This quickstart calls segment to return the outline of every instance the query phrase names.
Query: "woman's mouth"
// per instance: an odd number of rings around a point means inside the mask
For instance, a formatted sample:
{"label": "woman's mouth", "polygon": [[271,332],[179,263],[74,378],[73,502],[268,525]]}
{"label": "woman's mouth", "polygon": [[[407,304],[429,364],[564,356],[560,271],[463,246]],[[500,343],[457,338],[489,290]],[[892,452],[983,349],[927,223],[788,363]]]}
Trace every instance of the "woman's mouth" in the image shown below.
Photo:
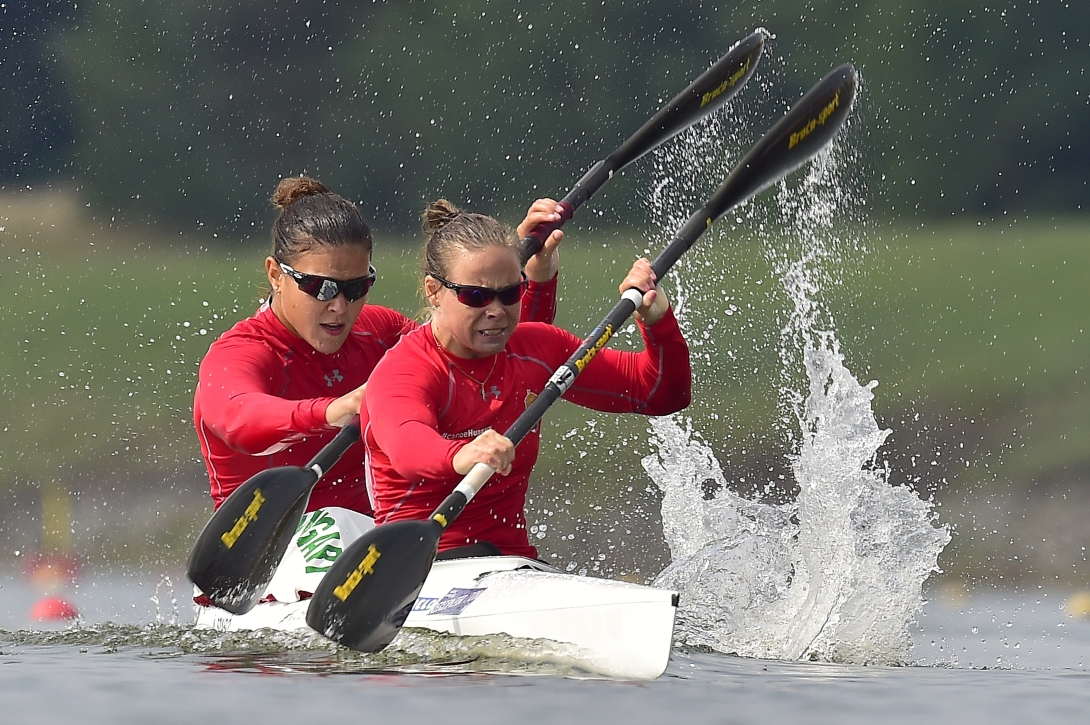
{"label": "woman's mouth", "polygon": [[329,334],[333,336],[337,336],[344,332],[345,327],[345,323],[320,323],[320,327]]}

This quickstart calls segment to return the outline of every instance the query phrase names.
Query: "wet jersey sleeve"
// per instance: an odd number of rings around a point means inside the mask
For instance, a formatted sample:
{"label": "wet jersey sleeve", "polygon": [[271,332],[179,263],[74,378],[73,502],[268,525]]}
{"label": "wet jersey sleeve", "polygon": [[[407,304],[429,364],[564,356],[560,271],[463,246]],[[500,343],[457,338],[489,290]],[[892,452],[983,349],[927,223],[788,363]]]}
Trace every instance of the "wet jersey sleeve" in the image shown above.
{"label": "wet jersey sleeve", "polygon": [[[264,341],[250,337],[222,338],[212,346],[200,366],[197,396],[200,402],[201,423],[234,450],[252,455],[271,454],[283,449],[309,435],[334,430],[326,421],[326,409],[335,398],[323,395],[325,389],[316,381],[312,390],[303,390],[304,395],[313,392],[314,397],[286,400],[277,386],[285,363]],[[380,351],[388,350],[405,334],[415,328],[416,324],[396,311],[369,305],[356,323],[353,334],[365,334]]]}
{"label": "wet jersey sleeve", "polygon": [[[592,409],[607,412],[634,412],[651,415],[666,415],[687,407],[690,401],[692,376],[688,348],[672,311],[668,311],[653,327],[640,326],[646,350],[639,352],[623,352],[606,348],[600,351],[577,378],[573,386],[563,397],[567,400]],[[576,342],[568,346],[568,357],[578,348],[580,341],[572,337]]]}
{"label": "wet jersey sleeve", "polygon": [[369,383],[364,399],[369,419],[368,427],[378,446],[389,458],[394,469],[406,480],[435,480],[456,476],[452,461],[454,454],[468,440],[452,441],[444,439],[438,432],[439,414],[434,401],[446,400],[449,396],[445,388],[448,379],[419,359],[399,360],[397,365],[379,365]]}
{"label": "wet jersey sleeve", "polygon": [[213,345],[200,365],[198,388],[202,423],[234,450],[253,455],[267,454],[281,450],[309,434],[330,430],[325,417],[327,407],[334,398],[318,397],[300,400],[287,400],[272,393],[271,388],[276,366],[280,363],[265,345],[251,340],[223,340]]}
{"label": "wet jersey sleeve", "polygon": [[541,322],[553,325],[557,309],[557,297],[558,275],[554,275],[552,279],[546,282],[538,282],[530,281],[522,305],[520,316],[520,322]]}

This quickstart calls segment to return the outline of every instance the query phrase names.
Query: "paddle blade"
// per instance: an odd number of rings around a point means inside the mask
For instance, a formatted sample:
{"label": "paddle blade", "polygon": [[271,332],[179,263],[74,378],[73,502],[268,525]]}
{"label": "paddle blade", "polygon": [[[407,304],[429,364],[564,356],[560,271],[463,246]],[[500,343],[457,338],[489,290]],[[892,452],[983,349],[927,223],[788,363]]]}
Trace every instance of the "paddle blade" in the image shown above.
{"label": "paddle blade", "polygon": [[230,495],[208,521],[192,549],[187,566],[187,576],[216,605],[235,614],[242,614],[250,610],[264,593],[296,530],[307,505],[310,492],[318,476],[308,469],[284,467],[263,471],[247,481]]}
{"label": "paddle blade", "polygon": [[829,143],[845,123],[851,109],[858,85],[858,75],[852,64],[846,63],[832,71],[801,98],[792,108],[745,156],[705,207],[709,223],[729,209],[747,199],[778,180],[810,159]]}
{"label": "paddle blade", "polygon": [[619,169],[644,155],[689,126],[721,107],[742,88],[755,71],[768,35],[766,31],[758,29],[737,43],[722,57],[639,129],[607,159],[607,166],[611,172]]}
{"label": "paddle blade", "polygon": [[308,609],[306,620],[309,626],[335,642],[359,651],[375,652],[384,648],[396,635],[412,608],[434,561],[442,527],[432,520],[391,522],[373,529],[352,544],[336,561],[317,587]]}

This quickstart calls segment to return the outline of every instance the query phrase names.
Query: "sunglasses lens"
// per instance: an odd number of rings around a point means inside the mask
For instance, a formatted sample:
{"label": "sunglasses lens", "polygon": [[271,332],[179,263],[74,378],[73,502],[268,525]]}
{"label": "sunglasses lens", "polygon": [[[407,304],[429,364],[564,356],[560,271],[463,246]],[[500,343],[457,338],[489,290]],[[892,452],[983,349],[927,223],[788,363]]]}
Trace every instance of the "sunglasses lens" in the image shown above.
{"label": "sunglasses lens", "polygon": [[359,300],[367,294],[376,279],[371,276],[339,283],[341,290],[349,302],[353,302]]}
{"label": "sunglasses lens", "polygon": [[477,287],[462,287],[456,290],[456,294],[457,298],[461,304],[474,308],[479,308],[487,306],[493,300],[494,292],[485,288]]}
{"label": "sunglasses lens", "polygon": [[349,282],[341,282],[339,285],[347,301],[353,302],[363,297],[366,293],[364,286],[359,280],[353,280]]}
{"label": "sunglasses lens", "polygon": [[526,286],[522,282],[516,285],[500,291],[497,294],[502,304],[507,305],[513,305],[519,301],[522,297]]}
{"label": "sunglasses lens", "polygon": [[321,295],[325,291],[324,286],[326,280],[321,277],[309,275],[300,275],[296,280],[300,290],[309,295],[316,298],[321,299]]}
{"label": "sunglasses lens", "polygon": [[377,271],[373,265],[369,265],[369,275],[365,277],[355,279],[340,283],[341,290],[344,292],[346,299],[350,302],[356,301],[367,295],[369,291],[377,280]]}
{"label": "sunglasses lens", "polygon": [[492,300],[498,298],[503,305],[508,306],[516,304],[523,296],[527,285],[525,278],[520,283],[498,290],[483,287],[463,285],[455,285],[443,280],[443,284],[454,291],[459,302],[466,306],[474,308],[481,308],[490,304]]}

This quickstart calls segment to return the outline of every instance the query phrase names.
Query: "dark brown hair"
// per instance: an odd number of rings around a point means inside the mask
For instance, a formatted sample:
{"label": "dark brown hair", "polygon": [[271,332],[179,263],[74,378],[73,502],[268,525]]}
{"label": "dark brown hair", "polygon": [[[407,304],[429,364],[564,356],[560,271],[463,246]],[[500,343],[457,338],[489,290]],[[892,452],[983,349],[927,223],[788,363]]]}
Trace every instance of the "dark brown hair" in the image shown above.
{"label": "dark brown hair", "polygon": [[422,228],[427,238],[424,253],[424,273],[446,278],[453,259],[459,249],[466,250],[482,249],[492,247],[505,247],[514,249],[517,241],[511,229],[494,218],[480,214],[463,212],[446,199],[440,199],[428,205],[422,216]]}
{"label": "dark brown hair", "polygon": [[271,199],[272,204],[281,210],[273,226],[271,256],[286,263],[292,263],[300,254],[322,246],[363,246],[370,255],[372,248],[372,239],[370,230],[362,215],[353,203],[334,193],[325,184],[306,176],[284,178],[280,181]]}

